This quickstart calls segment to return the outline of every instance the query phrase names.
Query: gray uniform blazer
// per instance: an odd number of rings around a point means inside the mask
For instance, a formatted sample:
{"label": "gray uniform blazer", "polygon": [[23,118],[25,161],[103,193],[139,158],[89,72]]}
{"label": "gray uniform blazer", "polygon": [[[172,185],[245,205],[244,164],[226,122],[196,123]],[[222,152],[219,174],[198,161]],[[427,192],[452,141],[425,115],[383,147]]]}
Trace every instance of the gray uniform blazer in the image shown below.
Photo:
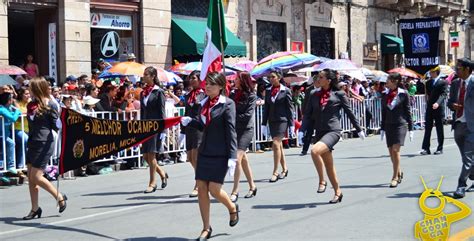
{"label": "gray uniform blazer", "polygon": [[[472,132],[474,132],[474,76],[472,75],[466,80],[468,83],[467,88],[465,93],[464,108],[464,113],[468,128]],[[448,102],[448,107],[454,112],[453,104],[458,103],[458,99],[459,95],[461,79],[458,78],[451,83],[450,92]],[[453,125],[456,120],[456,113],[454,113],[453,120]]]}
{"label": "gray uniform blazer", "polygon": [[[200,114],[190,122],[188,126],[190,126],[199,130],[203,131],[203,135],[201,143],[198,149],[199,154],[204,156],[211,157],[233,159],[237,158],[237,137],[235,129],[236,111],[234,101],[224,96],[220,96],[219,101],[211,110],[211,122],[206,126],[202,120]],[[207,98],[201,102],[200,109],[207,99]]]}
{"label": "gray uniform blazer", "polygon": [[314,128],[317,132],[338,131],[342,131],[340,120],[341,116],[341,109],[344,109],[344,111],[349,118],[352,124],[357,131],[358,132],[362,131],[358,121],[352,111],[349,104],[349,100],[343,91],[331,91],[329,99],[325,107],[323,109],[320,105],[320,98],[318,94],[321,91],[316,91],[312,93],[304,113],[304,118],[303,122],[314,121]]}
{"label": "gray uniform blazer", "polygon": [[140,110],[141,108],[140,115],[142,120],[151,119],[161,119],[165,118],[165,98],[163,90],[161,88],[159,89],[153,89],[149,95],[148,100],[145,106],[144,99],[143,93],[141,96],[140,101]]}
{"label": "gray uniform blazer", "polygon": [[386,124],[395,125],[404,125],[404,124],[408,125],[408,130],[411,131],[413,130],[412,112],[411,111],[409,98],[407,92],[399,88],[399,92],[396,98],[398,98],[396,103],[392,109],[388,108],[387,102],[388,94],[383,94],[381,102],[382,107],[382,111],[381,130],[384,130]]}
{"label": "gray uniform blazer", "polygon": [[[256,104],[256,100],[257,98],[255,93],[251,92],[249,95],[245,94],[244,93],[241,99],[238,103],[235,103],[236,107],[236,127],[235,125],[236,130],[241,130],[252,129],[254,126],[254,119]],[[235,96],[235,92],[231,92],[231,93],[229,97],[233,100]]]}
{"label": "gray uniform blazer", "polygon": [[271,99],[271,88],[267,89],[265,94],[264,107],[262,121],[262,125],[267,125],[268,122],[287,122],[289,126],[293,126],[294,114],[294,106],[293,106],[291,90],[284,86],[280,84],[280,90],[274,102]]}

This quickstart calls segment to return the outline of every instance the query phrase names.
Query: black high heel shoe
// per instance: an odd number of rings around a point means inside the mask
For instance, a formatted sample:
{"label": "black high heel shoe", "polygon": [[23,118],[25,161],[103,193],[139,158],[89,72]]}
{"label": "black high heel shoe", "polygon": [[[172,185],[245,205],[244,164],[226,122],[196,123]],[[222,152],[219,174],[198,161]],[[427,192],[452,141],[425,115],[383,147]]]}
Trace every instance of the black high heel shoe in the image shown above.
{"label": "black high heel shoe", "polygon": [[286,170],[281,172],[281,173],[278,178],[281,179],[285,179],[288,175],[288,169]]}
{"label": "black high heel shoe", "polygon": [[210,229],[206,229],[202,230],[201,235],[203,232],[207,232],[207,235],[203,237],[203,236],[198,237],[196,240],[199,241],[206,241],[211,237],[212,233],[212,227],[208,228]]}
{"label": "black high heel shoe", "polygon": [[156,191],[157,187],[157,185],[156,185],[152,187],[151,188],[152,188],[150,191],[149,187],[150,188],[150,185],[144,192],[145,194],[152,193]]}
{"label": "black high heel shoe", "polygon": [[239,193],[232,193],[230,197],[231,201],[234,203],[236,203],[237,202],[239,197]]}
{"label": "black high heel shoe", "polygon": [[269,179],[269,182],[274,183],[272,182],[277,182],[279,180],[279,176],[278,173],[273,173],[272,177]]}
{"label": "black high heel shoe", "polygon": [[238,224],[239,220],[239,214],[240,210],[239,209],[239,205],[237,204],[235,204],[236,210],[235,212],[231,212],[230,214],[231,216],[235,214],[236,214],[236,219],[234,220],[231,219],[229,222],[229,224],[232,228],[233,227]]}
{"label": "black high heel shoe", "polygon": [[165,178],[163,179],[162,180],[161,188],[163,189],[167,187],[167,181],[169,177],[167,173],[165,173]]}
{"label": "black high heel shoe", "polygon": [[[66,195],[62,193],[63,199],[58,201],[59,209],[59,213],[61,213],[66,209],[67,205],[66,201],[68,200],[67,196]],[[64,205],[60,205],[61,202],[64,202]]]}
{"label": "black high heel shoe", "polygon": [[403,178],[403,172],[400,172],[398,175],[398,183],[401,183]]}
{"label": "black high heel shoe", "polygon": [[30,212],[27,216],[23,217],[23,220],[29,220],[33,219],[37,216],[39,218],[41,218],[42,213],[42,209],[40,207],[35,211],[31,210]]}
{"label": "black high heel shoe", "polygon": [[252,190],[251,188],[249,191],[244,197],[245,198],[251,198],[255,196],[256,196],[257,192],[257,187],[256,187]]}
{"label": "black high heel shoe", "polygon": [[320,182],[319,185],[317,192],[318,193],[324,193],[326,190],[327,186],[327,182]]}
{"label": "black high heel shoe", "polygon": [[339,195],[337,194],[336,193],[333,199],[328,202],[331,204],[335,204],[341,202],[342,202],[343,195],[341,192]]}

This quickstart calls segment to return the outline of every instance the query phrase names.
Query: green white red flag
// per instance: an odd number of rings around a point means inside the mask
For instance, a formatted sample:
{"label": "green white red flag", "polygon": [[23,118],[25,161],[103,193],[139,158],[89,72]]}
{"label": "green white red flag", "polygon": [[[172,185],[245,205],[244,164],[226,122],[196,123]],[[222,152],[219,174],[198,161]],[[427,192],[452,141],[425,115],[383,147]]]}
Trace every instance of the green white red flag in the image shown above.
{"label": "green white red flag", "polygon": [[450,32],[450,36],[451,48],[455,48],[459,47],[459,33],[457,32]]}
{"label": "green white red flag", "polygon": [[227,45],[226,28],[225,29],[224,10],[222,0],[210,0],[209,10],[208,15],[206,33],[205,40],[206,38],[206,45],[203,56],[201,73],[199,79],[204,80],[207,74],[207,73],[215,71],[219,73],[222,69],[222,59],[223,53]]}

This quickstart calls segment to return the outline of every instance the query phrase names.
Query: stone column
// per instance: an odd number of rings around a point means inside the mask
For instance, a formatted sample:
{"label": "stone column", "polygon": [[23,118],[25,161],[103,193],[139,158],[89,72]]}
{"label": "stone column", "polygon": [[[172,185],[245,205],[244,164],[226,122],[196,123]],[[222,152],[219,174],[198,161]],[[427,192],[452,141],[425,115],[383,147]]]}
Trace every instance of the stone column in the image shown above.
{"label": "stone column", "polygon": [[59,64],[58,80],[63,82],[68,75],[75,75],[76,77],[82,74],[89,74],[91,70],[91,54],[90,31],[90,7],[89,0],[78,1],[72,0],[60,0],[58,12],[59,12],[58,29],[59,44],[58,49],[59,57],[58,66]]}
{"label": "stone column", "polygon": [[145,1],[142,1],[141,14],[141,32],[142,52],[143,60],[145,65],[153,65],[161,67],[167,67],[172,65],[171,27],[171,1],[167,0],[149,0]]}
{"label": "stone column", "polygon": [[8,34],[8,19],[7,15],[8,15],[7,3],[4,1],[0,1],[0,64],[8,64],[9,58]]}

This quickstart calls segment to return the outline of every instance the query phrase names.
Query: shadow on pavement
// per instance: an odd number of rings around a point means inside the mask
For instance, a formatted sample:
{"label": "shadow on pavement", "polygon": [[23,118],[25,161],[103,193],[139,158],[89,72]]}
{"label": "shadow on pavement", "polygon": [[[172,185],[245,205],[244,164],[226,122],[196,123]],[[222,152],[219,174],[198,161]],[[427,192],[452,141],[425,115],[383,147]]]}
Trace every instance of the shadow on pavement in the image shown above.
{"label": "shadow on pavement", "polygon": [[118,240],[129,241],[158,241],[162,240],[177,241],[189,241],[193,239],[189,239],[177,237],[159,237],[161,238],[155,237],[138,237],[136,238],[120,239]]}
{"label": "shadow on pavement", "polygon": [[[378,156],[363,156],[355,157],[357,156],[345,157],[339,157],[339,159],[368,159],[385,158],[390,158],[390,156],[388,155],[382,155]],[[399,156],[404,157],[411,158],[416,157],[421,155],[418,154],[402,154]]]}
{"label": "shadow on pavement", "polygon": [[397,193],[391,196],[386,197],[388,198],[419,198],[421,195],[421,193]]}
{"label": "shadow on pavement", "polygon": [[142,191],[134,191],[130,192],[109,192],[93,193],[81,195],[84,196],[107,196],[120,195],[124,195],[139,194],[144,192]]}
{"label": "shadow on pavement", "polygon": [[315,208],[319,205],[324,205],[329,204],[326,202],[319,202],[321,203],[317,203],[297,204],[285,204],[265,205],[255,205],[251,207],[254,209],[279,209],[285,211],[289,210],[293,210],[307,208]]}
{"label": "shadow on pavement", "polygon": [[389,185],[387,184],[378,184],[370,185],[366,185],[362,184],[364,185],[343,185],[339,187],[342,188],[355,188],[353,189],[362,188],[388,188]]}
{"label": "shadow on pavement", "polygon": [[[58,226],[45,223],[40,223],[36,222],[34,223],[30,222],[33,220],[22,220],[21,218],[13,217],[0,217],[0,222],[3,222],[7,224],[14,225],[22,227],[28,227],[41,229],[48,230],[56,230],[74,232],[86,234],[104,238],[111,239],[116,239],[116,238],[105,235],[98,233],[82,229],[63,226]],[[49,217],[53,217],[55,216],[51,216]],[[40,220],[43,218],[39,219]],[[37,220],[36,218],[35,221]]]}
{"label": "shadow on pavement", "polygon": [[125,200],[147,200],[164,199],[171,199],[180,198],[184,198],[188,196],[187,194],[183,194],[183,195],[163,196],[156,196],[152,195],[140,196],[128,198]]}

